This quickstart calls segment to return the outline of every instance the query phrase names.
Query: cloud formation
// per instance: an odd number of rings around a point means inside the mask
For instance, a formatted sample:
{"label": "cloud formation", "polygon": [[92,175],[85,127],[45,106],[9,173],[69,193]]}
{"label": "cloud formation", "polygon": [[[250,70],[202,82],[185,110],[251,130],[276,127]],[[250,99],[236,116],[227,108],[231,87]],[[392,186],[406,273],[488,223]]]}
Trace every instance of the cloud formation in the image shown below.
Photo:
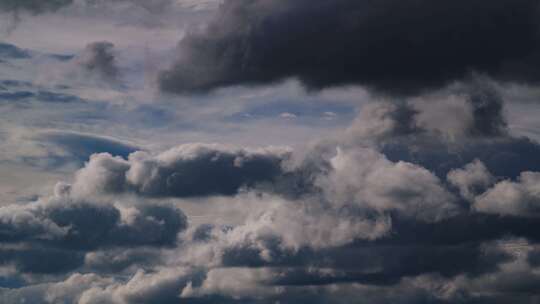
{"label": "cloud formation", "polygon": [[0,251],[1,264],[7,265],[14,264],[19,271],[31,273],[49,273],[66,272],[82,266],[84,262],[84,251],[108,248],[133,248],[141,246],[173,246],[177,240],[177,234],[187,228],[187,219],[181,211],[170,206],[145,204],[128,204],[92,201],[88,199],[77,199],[70,197],[70,185],[58,184],[52,197],[21,205],[8,205],[0,207],[0,238],[5,246],[13,243],[14,247],[3,247]]}
{"label": "cloud formation", "polygon": [[[0,293],[6,303],[16,303],[20,298],[36,299],[36,303],[59,301],[124,304],[153,302],[222,303],[259,303],[311,301],[315,303],[335,302],[347,295],[372,299],[374,303],[407,303],[421,301],[428,303],[490,303],[497,299],[509,297],[518,289],[528,293],[521,302],[534,303],[539,233],[529,227],[537,225],[535,189],[538,173],[524,172],[518,177],[490,172],[490,165],[478,160],[467,162],[463,155],[477,155],[481,148],[497,146],[499,141],[520,142],[505,132],[465,132],[453,137],[440,136],[439,129],[430,127],[431,104],[415,100],[405,104],[379,103],[365,108],[372,120],[357,122],[341,135],[321,143],[300,156],[287,149],[249,149],[218,145],[186,144],[158,154],[137,151],[126,158],[96,153],[76,175],[73,184],[57,184],[54,196],[24,205],[9,205],[0,209],[3,246],[0,250],[2,264],[33,277],[43,274],[55,276],[56,280],[35,284],[24,281],[20,288],[3,288]],[[159,204],[152,198],[172,198],[193,199],[201,207],[215,199],[214,208],[224,208],[241,214],[239,223],[226,225],[210,221],[196,223],[170,204]],[[441,174],[435,174],[437,153],[409,160],[390,160],[401,156],[384,151],[388,145],[401,144],[403,137],[418,144],[415,156],[431,145],[443,145],[446,155],[457,152],[460,158]],[[478,115],[468,95],[457,95],[457,99],[444,99],[439,102],[463,106],[472,123]],[[299,181],[302,187],[279,187],[280,182]],[[537,153],[522,154],[530,164],[538,158]],[[507,149],[520,149],[520,145],[510,144]],[[171,179],[180,173],[185,179]],[[457,149],[464,143],[476,143]],[[35,260],[48,260],[46,265]],[[139,198],[130,203],[130,196]]]}
{"label": "cloud formation", "polygon": [[347,0],[329,1],[244,0],[240,1],[226,0],[213,20],[204,30],[188,34],[180,43],[178,53],[179,59],[172,67],[161,74],[160,85],[164,91],[176,93],[196,93],[233,85],[271,84],[288,78],[298,78],[309,88],[316,89],[340,85],[355,84],[363,85],[382,93],[395,95],[414,94],[466,78],[474,71],[499,80],[538,83],[539,75],[533,67],[538,63],[539,47],[538,25],[539,9],[537,0],[456,1],[448,2],[387,0],[377,2]]}
{"label": "cloud formation", "polygon": [[155,156],[141,151],[131,154],[127,160],[120,157],[114,157],[109,154],[97,154],[93,156],[85,167],[77,173],[73,187],[75,193],[89,194],[98,193],[111,194],[133,192],[144,196],[165,197],[184,197],[222,195],[232,195],[238,193],[242,187],[252,187],[260,183],[270,183],[282,174],[282,161],[286,159],[289,151],[285,149],[273,148],[255,150],[230,147],[219,145],[191,144],[185,144],[169,150]]}
{"label": "cloud formation", "polygon": [[[519,289],[527,294],[518,299],[523,303],[535,303],[540,235],[532,226],[538,225],[536,189],[539,173],[528,172],[538,161],[538,144],[527,139],[512,137],[506,126],[500,98],[492,88],[480,87],[454,91],[439,99],[440,91],[423,98],[413,98],[402,103],[380,102],[365,106],[360,118],[341,134],[320,142],[303,152],[276,148],[254,149],[221,145],[185,144],[158,154],[138,151],[125,158],[102,153],[93,155],[85,167],[78,171],[72,184],[58,184],[53,197],[26,205],[6,205],[1,220],[4,243],[11,247],[0,249],[0,261],[31,277],[44,273],[58,277],[53,281],[30,285],[24,279],[21,287],[3,289],[0,294],[10,300],[41,298],[86,303],[201,303],[339,302],[346,295],[369,299],[376,303],[489,303],[508,300]],[[228,223],[218,221],[221,215],[202,220],[187,216],[169,204],[156,203],[169,198],[179,205],[235,213],[237,219]],[[435,109],[452,109],[466,115],[444,117],[449,129],[443,130],[435,122],[439,114]],[[512,160],[511,153],[523,159],[506,162],[509,168],[502,168],[498,159]],[[36,258],[51,260],[46,266],[35,262]],[[485,89],[482,99],[475,98],[476,91]],[[101,222],[98,230],[90,223]]]}
{"label": "cloud formation", "polygon": [[[313,88],[355,83],[402,97],[377,96],[380,100],[361,105],[359,117],[348,128],[308,145],[295,148],[250,148],[239,145],[186,143],[164,151],[155,151],[149,147],[160,146],[150,138],[146,150],[106,137],[74,132],[41,132],[31,138],[34,145],[5,150],[21,157],[28,151],[38,160],[57,155],[86,162],[73,175],[41,195],[0,202],[0,303],[67,303],[347,303],[356,298],[371,303],[536,303],[540,294],[540,239],[539,224],[540,144],[528,138],[515,136],[506,116],[504,86],[495,80],[525,80],[525,68],[513,65],[514,60],[530,63],[523,53],[529,34],[531,0],[431,4],[426,1],[324,1],[232,0],[224,3],[214,22],[206,29],[188,35],[179,48],[197,60],[181,65],[201,78],[188,91],[204,91],[225,85],[274,82],[287,77],[297,77]],[[82,54],[65,61],[103,79],[117,74],[116,55],[109,42],[91,44]],[[31,106],[26,93],[35,94],[31,83],[0,82],[15,106]],[[258,104],[277,121],[279,113],[294,114],[300,122],[306,115],[294,108]],[[177,119],[162,103],[144,106],[156,111],[163,129]],[[208,53],[220,64],[215,75],[194,67],[206,62]],[[79,126],[77,130],[98,130],[103,117],[84,114],[91,123]],[[169,7],[168,0],[142,4],[157,14]],[[267,92],[251,91],[241,101],[266,97]],[[515,42],[512,49],[495,44],[495,31],[501,40]],[[98,104],[99,112],[132,105]],[[114,135],[139,132],[134,123]],[[44,101],[63,100],[61,96],[41,93]],[[407,62],[390,56],[400,52]],[[21,143],[0,132],[0,138]],[[408,79],[403,69],[414,66]],[[475,53],[493,47],[489,55]],[[181,84],[193,85],[193,75]],[[50,92],[66,92],[72,89],[63,87]],[[430,92],[412,97],[404,95],[425,91]],[[62,102],[67,109],[78,102]],[[82,115],[76,108],[68,117]],[[50,126],[45,118],[38,126]],[[333,109],[320,108],[317,115]],[[292,36],[283,35],[285,25]],[[348,35],[335,35],[332,28]],[[237,70],[237,62],[247,63]]]}

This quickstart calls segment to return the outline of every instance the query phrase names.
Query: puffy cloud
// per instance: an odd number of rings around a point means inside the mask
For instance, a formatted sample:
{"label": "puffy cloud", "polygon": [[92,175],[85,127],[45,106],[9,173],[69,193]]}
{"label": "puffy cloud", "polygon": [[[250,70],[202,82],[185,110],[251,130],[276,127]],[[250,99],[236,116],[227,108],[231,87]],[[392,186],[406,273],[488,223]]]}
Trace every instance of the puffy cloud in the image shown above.
{"label": "puffy cloud", "polygon": [[364,105],[360,114],[353,122],[346,132],[348,137],[357,138],[364,140],[380,140],[391,137],[410,134],[419,131],[414,117],[417,113],[413,108],[406,104],[399,104],[388,102],[376,102]]}
{"label": "puffy cloud", "polygon": [[540,173],[536,172],[523,172],[519,177],[518,181],[514,182],[506,180],[498,183],[492,188],[483,194],[477,197],[474,203],[474,209],[480,212],[499,214],[502,215],[537,216],[540,209],[540,198],[539,194],[540,184]]}
{"label": "puffy cloud", "polygon": [[474,76],[466,82],[452,85],[445,89],[412,99],[409,106],[413,108],[416,114],[414,118],[415,124],[421,129],[438,132],[452,140],[467,136],[478,137],[490,137],[503,136],[508,132],[504,109],[504,101],[499,88],[484,77]]}
{"label": "puffy cloud", "polygon": [[87,252],[84,257],[84,267],[93,271],[109,274],[117,274],[121,272],[128,272],[133,270],[133,268],[138,269],[144,266],[149,266],[156,265],[163,262],[160,256],[159,252],[146,248],[145,247],[132,249],[126,248],[114,249],[110,250],[108,249],[97,251]]}
{"label": "puffy cloud", "polygon": [[90,288],[112,284],[113,281],[94,274],[81,274],[77,273],[68,277],[66,280],[57,282],[40,284],[24,287],[19,289],[7,290],[0,290],[0,296],[4,303],[18,303],[22,300],[34,303],[44,304],[49,303],[77,303],[81,293]]}
{"label": "puffy cloud", "polygon": [[359,117],[342,136],[326,145],[341,145],[347,147],[374,147],[393,162],[405,161],[426,168],[441,179],[445,179],[448,173],[457,168],[461,168],[478,158],[494,176],[514,179],[523,171],[540,171],[540,158],[536,156],[540,151],[540,145],[529,138],[512,136],[506,123],[502,98],[496,86],[484,79],[476,79],[469,83],[455,85],[421,97],[408,99],[402,103],[395,103],[384,101],[370,104]]}
{"label": "puffy cloud", "polygon": [[539,79],[537,71],[531,67],[538,63],[538,2],[534,0],[458,1],[443,3],[426,0],[420,1],[387,0],[382,2],[342,0],[329,2],[325,1],[245,0],[240,1],[228,0],[223,3],[214,19],[203,30],[190,33],[180,42],[178,61],[160,76],[160,85],[163,90],[176,93],[203,92],[224,86],[237,85],[267,84],[293,77],[299,78],[309,89],[348,84],[362,84],[381,92],[395,94],[411,94],[438,87],[466,77],[474,70],[500,80],[537,83]]}
{"label": "puffy cloud", "polygon": [[238,268],[218,268],[209,271],[201,285],[194,287],[191,281],[182,291],[181,298],[199,298],[218,294],[224,296],[237,299],[257,299],[261,300],[276,297],[283,293],[285,289],[279,286],[266,286],[260,283],[271,280],[274,274],[268,269],[264,268],[260,269]]}
{"label": "puffy cloud", "polygon": [[225,232],[224,237],[227,242],[226,244],[232,248],[238,247],[260,249],[260,254],[263,259],[272,260],[271,247],[277,244],[279,251],[297,251],[306,246],[317,249],[344,245],[350,243],[356,239],[376,239],[387,233],[391,227],[391,223],[389,219],[383,216],[375,218],[342,212],[330,208],[324,209],[317,208],[316,202],[307,202],[312,205],[308,207],[298,206],[286,201],[277,200],[273,204],[271,199],[263,202],[270,205],[263,212],[251,214],[244,224]]}
{"label": "puffy cloud", "polygon": [[[184,235],[183,254],[177,257],[179,263],[204,267],[221,265],[230,266],[250,266],[279,265],[296,256],[302,256],[303,252],[313,250],[317,251],[327,248],[335,248],[350,244],[356,240],[374,240],[384,236],[391,231],[391,219],[386,216],[369,216],[330,207],[318,201],[296,201],[286,200],[277,196],[245,194],[235,198],[241,202],[241,207],[248,210],[246,217],[240,224],[234,226],[206,225],[193,229]],[[199,237],[201,233],[205,233],[203,237]]]}
{"label": "puffy cloud", "polygon": [[[0,248],[0,278],[22,272],[22,286],[0,289],[0,295],[8,303],[23,299],[39,301],[124,304],[156,302],[163,303],[299,303],[338,303],[354,297],[366,299],[372,303],[468,303],[489,302],[499,295],[506,299],[521,287],[529,292],[526,282],[536,282],[538,231],[530,228],[539,224],[534,210],[536,173],[521,173],[539,167],[538,144],[528,139],[512,137],[505,122],[502,100],[493,86],[475,83],[455,86],[423,97],[394,102],[379,102],[363,107],[361,115],[346,132],[300,151],[275,148],[253,149],[220,145],[185,144],[158,154],[142,151],[132,153],[127,157],[96,153],[76,175],[72,184],[61,183],[56,186],[54,197],[29,204],[11,205],[0,210],[0,234],[5,242]],[[512,208],[501,211],[494,199],[513,197],[496,194],[501,183],[509,183],[521,193],[511,204]],[[527,251],[514,255],[509,246],[498,244],[509,238],[523,240]],[[165,197],[192,216],[188,219],[174,206],[157,202]],[[482,210],[479,203],[487,198],[494,211]],[[446,108],[464,116],[440,115]],[[67,282],[80,281],[77,289]],[[511,283],[521,273],[525,279]],[[523,296],[524,304],[535,296]],[[47,265],[34,261],[48,260]],[[93,275],[76,275],[74,271]]]}
{"label": "puffy cloud", "polygon": [[288,156],[289,150],[274,148],[255,150],[235,148],[220,145],[184,144],[155,156],[141,151],[131,154],[127,160],[107,154],[97,154],[92,156],[87,166],[78,172],[73,187],[75,194],[113,193],[132,192],[147,196],[191,197],[196,196],[223,195],[232,195],[236,193],[243,187],[250,187],[260,183],[271,182],[282,173],[281,163]]}
{"label": "puffy cloud", "polygon": [[331,159],[332,170],[329,175],[318,180],[318,184],[327,192],[328,200],[334,204],[350,204],[355,205],[362,209],[383,213],[388,212],[394,212],[400,215],[426,221],[435,221],[452,216],[458,213],[459,209],[455,202],[455,198],[448,192],[444,188],[436,176],[424,168],[405,162],[393,163],[377,152],[372,150],[359,148],[352,151],[344,151],[338,148],[337,155]]}
{"label": "puffy cloud", "polygon": [[171,269],[165,269],[152,273],[146,273],[143,271],[138,271],[129,281],[124,284],[117,283],[104,287],[97,287],[87,290],[80,296],[79,303],[83,304],[100,303],[122,304],[135,303],[145,303],[157,301],[160,303],[176,303],[180,301],[180,292],[187,286],[189,282],[196,282],[202,280],[201,275],[196,271],[189,268],[173,268]]}
{"label": "puffy cloud", "polygon": [[458,188],[461,195],[469,201],[473,201],[476,195],[480,194],[490,186],[492,185],[495,179],[490,173],[482,162],[478,160],[476,160],[467,165],[462,169],[455,169],[449,172],[447,178],[450,183]]}

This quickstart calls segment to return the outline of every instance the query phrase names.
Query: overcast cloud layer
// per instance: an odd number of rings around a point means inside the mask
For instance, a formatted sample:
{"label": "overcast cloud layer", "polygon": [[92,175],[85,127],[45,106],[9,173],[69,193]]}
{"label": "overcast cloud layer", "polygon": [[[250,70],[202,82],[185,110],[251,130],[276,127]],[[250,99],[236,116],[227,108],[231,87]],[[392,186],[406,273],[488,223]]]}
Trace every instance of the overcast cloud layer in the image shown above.
{"label": "overcast cloud layer", "polygon": [[[540,151],[538,115],[539,2],[531,0],[461,1],[321,1],[243,0],[207,1],[0,1],[0,11],[17,19],[0,48],[0,303],[142,304],[146,303],[538,303],[540,296],[540,208]],[[61,52],[47,51],[57,42]]]}

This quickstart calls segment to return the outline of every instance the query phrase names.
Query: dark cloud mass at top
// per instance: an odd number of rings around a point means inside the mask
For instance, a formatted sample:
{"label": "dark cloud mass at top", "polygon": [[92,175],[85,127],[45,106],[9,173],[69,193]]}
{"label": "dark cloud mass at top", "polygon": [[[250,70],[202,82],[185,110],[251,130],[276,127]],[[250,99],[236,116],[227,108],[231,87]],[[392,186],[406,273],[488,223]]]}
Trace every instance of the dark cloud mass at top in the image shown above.
{"label": "dark cloud mass at top", "polygon": [[539,2],[535,0],[468,0],[446,1],[416,0],[338,0],[334,1],[316,0],[287,1],[283,0],[225,0],[207,29],[190,33],[180,42],[177,63],[161,74],[160,85],[163,90],[176,93],[195,93],[232,85],[268,84],[296,76],[309,88],[315,89],[348,84],[364,85],[386,94],[414,94],[462,79],[476,71],[502,81],[538,83],[540,76],[536,67],[540,61]]}

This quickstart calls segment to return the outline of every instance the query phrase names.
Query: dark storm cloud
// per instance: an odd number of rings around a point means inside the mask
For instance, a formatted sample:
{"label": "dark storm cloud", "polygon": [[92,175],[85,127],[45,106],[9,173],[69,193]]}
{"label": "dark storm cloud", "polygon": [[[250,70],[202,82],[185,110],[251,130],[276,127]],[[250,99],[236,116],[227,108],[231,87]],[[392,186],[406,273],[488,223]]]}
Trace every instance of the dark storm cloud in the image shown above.
{"label": "dark storm cloud", "polygon": [[540,60],[539,9],[537,0],[460,0],[456,1],[402,0],[371,1],[367,0],[308,1],[264,0],[225,0],[217,15],[205,30],[189,34],[180,42],[178,54],[179,58],[175,65],[161,74],[160,85],[164,91],[178,93],[203,92],[220,87],[234,85],[268,84],[296,76],[309,88],[321,88],[339,85],[354,84],[365,85],[379,92],[395,94],[413,94],[427,89],[439,87],[452,81],[461,79],[476,71],[500,80],[537,83],[540,79],[540,75],[535,68]]}

